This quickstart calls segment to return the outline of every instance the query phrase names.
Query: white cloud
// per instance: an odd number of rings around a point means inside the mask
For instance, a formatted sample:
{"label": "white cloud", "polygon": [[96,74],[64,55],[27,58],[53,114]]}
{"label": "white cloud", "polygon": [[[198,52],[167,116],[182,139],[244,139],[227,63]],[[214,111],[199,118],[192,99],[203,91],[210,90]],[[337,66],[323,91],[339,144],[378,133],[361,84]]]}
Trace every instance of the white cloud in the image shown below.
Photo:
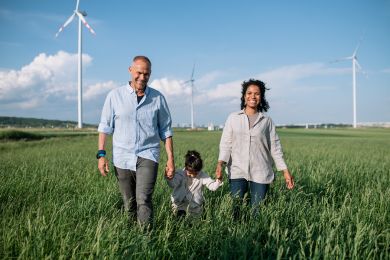
{"label": "white cloud", "polygon": [[350,68],[335,68],[327,67],[322,63],[310,63],[308,64],[300,64],[288,66],[284,66],[279,68],[262,73],[258,75],[263,81],[268,82],[293,82],[297,81],[301,79],[309,78],[315,76],[336,75],[340,75],[350,71]]}
{"label": "white cloud", "polygon": [[17,106],[23,109],[29,109],[34,108],[38,106],[42,103],[42,102],[43,101],[38,98],[34,98],[32,99],[20,102],[16,104]]}
{"label": "white cloud", "polygon": [[221,99],[225,99],[238,98],[240,97],[241,85],[241,81],[235,81],[231,82],[221,84],[218,84],[215,88],[208,91],[204,94],[204,98],[205,96],[209,101]]}
{"label": "white cloud", "polygon": [[[0,99],[2,102],[17,108],[31,108],[38,105],[50,96],[60,96],[66,99],[72,99],[76,92],[77,70],[77,54],[72,54],[62,51],[53,55],[49,55],[42,53],[35,57],[33,61],[19,70],[7,70],[0,71]],[[88,54],[83,54],[83,65],[87,66],[91,63],[92,59]],[[41,102],[30,102],[38,98]]]}
{"label": "white cloud", "polygon": [[225,76],[226,74],[225,72],[221,71],[213,71],[204,75],[197,79],[196,80],[196,84],[201,86],[206,85],[208,85],[220,78]]}
{"label": "white cloud", "polygon": [[189,84],[184,84],[184,82],[176,79],[160,78],[162,79],[154,79],[149,85],[163,93],[163,95],[167,97],[174,96],[189,95],[191,90]]}
{"label": "white cloud", "polygon": [[386,68],[382,70],[381,71],[381,72],[386,74],[390,74],[390,68]]}
{"label": "white cloud", "polygon": [[[320,63],[309,63],[307,64],[298,64],[289,66],[285,66],[258,74],[257,78],[265,82],[267,87],[271,89],[271,92],[274,97],[283,96],[295,96],[299,90],[299,95],[309,92],[318,91],[324,88],[329,88],[329,83],[325,83],[330,77],[328,76],[338,76],[347,74],[352,72],[350,68],[337,68],[326,66],[326,64]],[[324,78],[324,82],[317,79]]]}
{"label": "white cloud", "polygon": [[111,90],[119,86],[118,84],[112,81],[107,81],[109,82],[103,82],[88,86],[85,91],[84,90],[83,96],[85,100],[91,100],[97,97],[104,95],[104,96]]}

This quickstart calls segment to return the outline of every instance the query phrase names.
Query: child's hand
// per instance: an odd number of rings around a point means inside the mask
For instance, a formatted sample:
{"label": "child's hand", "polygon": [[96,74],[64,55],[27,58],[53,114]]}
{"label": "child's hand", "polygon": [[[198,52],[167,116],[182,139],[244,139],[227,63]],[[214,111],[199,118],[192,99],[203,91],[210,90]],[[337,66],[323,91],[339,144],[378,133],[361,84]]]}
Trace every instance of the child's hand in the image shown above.
{"label": "child's hand", "polygon": [[165,169],[165,174],[166,178],[170,180],[173,179],[174,175],[174,172],[170,171],[167,165]]}

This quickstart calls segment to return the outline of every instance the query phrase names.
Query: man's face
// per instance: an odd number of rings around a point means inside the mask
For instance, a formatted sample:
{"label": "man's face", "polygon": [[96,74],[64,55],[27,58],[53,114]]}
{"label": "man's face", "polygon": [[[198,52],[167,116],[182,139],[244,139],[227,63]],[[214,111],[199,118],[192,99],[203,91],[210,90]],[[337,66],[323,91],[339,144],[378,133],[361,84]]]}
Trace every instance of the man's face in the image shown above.
{"label": "man's face", "polygon": [[151,69],[150,64],[143,60],[138,60],[134,62],[133,62],[132,66],[129,69],[132,79],[131,80],[131,86],[135,88],[136,91],[140,90],[144,90],[147,84],[150,77],[151,71]]}

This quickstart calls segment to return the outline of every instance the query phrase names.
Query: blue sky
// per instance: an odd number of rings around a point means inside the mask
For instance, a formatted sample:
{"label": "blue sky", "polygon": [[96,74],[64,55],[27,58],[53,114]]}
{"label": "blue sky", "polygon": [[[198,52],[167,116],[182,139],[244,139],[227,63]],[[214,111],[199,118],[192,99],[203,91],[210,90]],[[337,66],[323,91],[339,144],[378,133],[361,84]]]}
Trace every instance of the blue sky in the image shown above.
{"label": "blue sky", "polygon": [[[83,27],[83,70],[84,122],[98,124],[105,95],[113,88],[126,84],[129,78],[128,67],[133,56],[140,54],[149,56],[153,64],[150,85],[163,93],[167,98],[174,123],[190,123],[190,87],[182,83],[190,78],[192,67],[195,62],[195,121],[197,125],[210,123],[223,124],[228,114],[240,109],[240,83],[250,78],[262,79],[270,89],[266,94],[271,108],[268,113],[277,124],[304,123],[352,123],[352,61],[332,63],[335,59],[351,56],[361,38],[362,40],[357,54],[358,60],[364,71],[357,74],[357,122],[390,122],[390,0],[358,1],[250,1],[216,0],[160,1],[80,0],[80,8],[88,13],[86,19],[96,32],[95,37]],[[45,118],[77,121],[77,22],[76,18],[56,39],[55,34],[75,8],[76,0],[55,1],[51,0],[0,0],[0,115]]]}

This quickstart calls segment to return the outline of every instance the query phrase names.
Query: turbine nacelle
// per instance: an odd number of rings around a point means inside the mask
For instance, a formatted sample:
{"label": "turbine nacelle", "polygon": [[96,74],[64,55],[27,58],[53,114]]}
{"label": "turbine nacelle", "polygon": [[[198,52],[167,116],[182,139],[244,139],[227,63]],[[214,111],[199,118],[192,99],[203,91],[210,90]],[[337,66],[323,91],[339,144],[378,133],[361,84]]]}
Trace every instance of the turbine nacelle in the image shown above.
{"label": "turbine nacelle", "polygon": [[84,17],[88,16],[87,15],[86,11],[76,11],[74,12],[79,13]]}
{"label": "turbine nacelle", "polygon": [[[92,34],[96,35],[96,34],[92,27],[89,25],[84,17],[88,16],[86,15],[88,14],[84,11],[81,11],[77,9],[73,12],[73,13],[60,28],[56,34],[55,37],[59,37],[58,36],[64,29],[67,26],[71,23],[76,15],[78,16],[78,17],[82,22]],[[78,8],[79,1],[77,1],[77,8]]]}

